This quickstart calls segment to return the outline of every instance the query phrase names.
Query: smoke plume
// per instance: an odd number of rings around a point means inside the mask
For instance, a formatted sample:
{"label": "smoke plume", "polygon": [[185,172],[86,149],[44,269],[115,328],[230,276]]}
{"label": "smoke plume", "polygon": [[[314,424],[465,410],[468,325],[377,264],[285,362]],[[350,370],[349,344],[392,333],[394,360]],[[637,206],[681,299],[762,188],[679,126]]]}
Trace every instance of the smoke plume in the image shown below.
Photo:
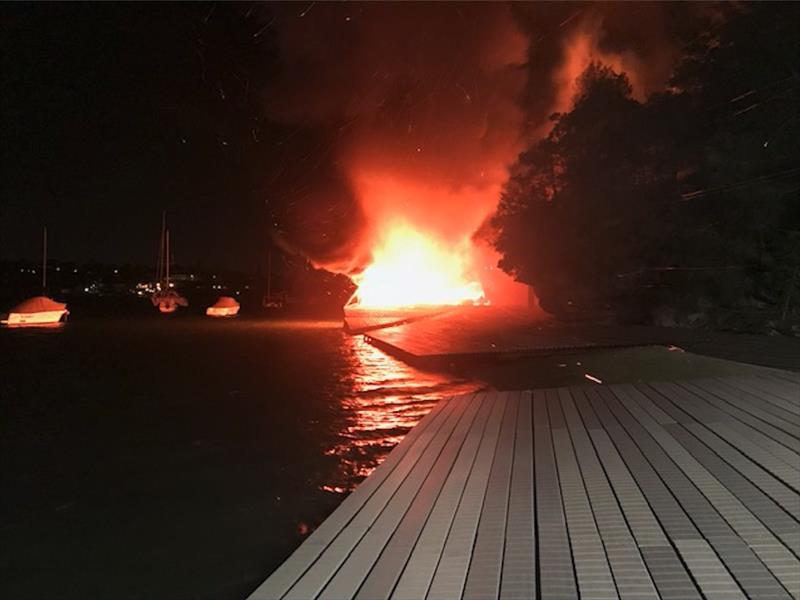
{"label": "smoke plume", "polygon": [[[694,8],[645,3],[606,4],[396,3],[337,4],[317,3],[279,8],[273,27],[280,58],[280,74],[263,96],[269,118],[288,129],[282,161],[275,169],[274,184],[285,207],[278,237],[285,246],[307,255],[316,265],[351,274],[360,272],[370,262],[370,253],[389,223],[401,222],[433,234],[453,247],[471,237],[494,210],[510,164],[525,145],[548,132],[550,114],[570,109],[579,76],[592,62],[602,62],[628,74],[637,100],[663,88],[679,55],[676,28]],[[497,260],[486,247],[475,251],[476,270],[483,279]]]}

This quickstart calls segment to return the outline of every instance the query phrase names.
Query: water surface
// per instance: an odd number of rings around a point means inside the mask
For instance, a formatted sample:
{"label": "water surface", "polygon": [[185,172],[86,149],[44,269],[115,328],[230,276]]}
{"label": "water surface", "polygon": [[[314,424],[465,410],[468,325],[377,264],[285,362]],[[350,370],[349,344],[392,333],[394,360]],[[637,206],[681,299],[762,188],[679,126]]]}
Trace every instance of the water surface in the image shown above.
{"label": "water surface", "polygon": [[217,321],[192,317],[81,320],[50,330],[0,329],[0,598],[242,598],[273,570],[342,500],[440,397],[477,388],[479,384],[413,369],[342,331],[338,322],[247,320]]}

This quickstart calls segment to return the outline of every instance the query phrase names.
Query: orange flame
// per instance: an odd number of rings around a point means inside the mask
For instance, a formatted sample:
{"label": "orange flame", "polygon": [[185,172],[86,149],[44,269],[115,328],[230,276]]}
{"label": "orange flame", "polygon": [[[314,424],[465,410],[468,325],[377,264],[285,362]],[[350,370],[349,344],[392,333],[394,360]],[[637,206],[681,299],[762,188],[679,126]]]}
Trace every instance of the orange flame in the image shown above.
{"label": "orange flame", "polygon": [[354,301],[360,306],[372,308],[388,308],[404,306],[439,305],[453,305],[465,303],[485,303],[484,291],[477,279],[470,276],[470,267],[467,257],[471,256],[469,238],[450,246],[403,223],[395,223],[389,227],[373,251],[373,261],[356,279],[358,287]]}

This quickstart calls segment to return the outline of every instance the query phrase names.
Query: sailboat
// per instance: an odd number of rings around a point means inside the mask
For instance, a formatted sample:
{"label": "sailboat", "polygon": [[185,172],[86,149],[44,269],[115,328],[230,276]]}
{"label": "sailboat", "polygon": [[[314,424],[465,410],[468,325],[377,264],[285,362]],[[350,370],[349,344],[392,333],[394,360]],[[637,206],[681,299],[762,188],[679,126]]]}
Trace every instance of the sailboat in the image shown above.
{"label": "sailboat", "polygon": [[64,321],[69,313],[66,304],[55,301],[46,296],[47,276],[47,230],[46,225],[43,229],[43,250],[42,283],[43,295],[34,297],[26,300],[11,309],[6,318],[0,320],[0,324],[14,327],[25,326],[54,326]]}
{"label": "sailboat", "polygon": [[161,313],[168,314],[174,313],[178,307],[187,307],[189,302],[174,289],[174,284],[170,282],[170,263],[171,263],[169,230],[166,227],[166,210],[162,214],[162,226],[160,243],[159,258],[156,269],[157,289],[151,297],[152,304],[157,307]]}
{"label": "sailboat", "polygon": [[272,279],[272,254],[271,250],[268,254],[268,271],[266,285],[266,293],[262,300],[262,307],[270,309],[280,309],[284,307],[283,295],[277,296],[273,296],[271,289]]}

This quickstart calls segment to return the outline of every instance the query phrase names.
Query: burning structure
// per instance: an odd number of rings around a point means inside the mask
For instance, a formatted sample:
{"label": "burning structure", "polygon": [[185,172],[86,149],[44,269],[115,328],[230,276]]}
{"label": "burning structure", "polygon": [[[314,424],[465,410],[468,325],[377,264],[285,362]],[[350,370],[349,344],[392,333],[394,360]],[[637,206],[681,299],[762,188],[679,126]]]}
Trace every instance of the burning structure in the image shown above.
{"label": "burning structure", "polygon": [[549,114],[568,109],[578,77],[595,60],[631,72],[636,94],[643,96],[666,80],[673,59],[664,33],[672,22],[664,5],[615,6],[570,4],[529,5],[483,4],[379,4],[316,4],[298,14],[296,5],[279,9],[272,26],[280,58],[278,80],[263,96],[269,118],[289,131],[280,146],[285,156],[271,182],[277,191],[274,238],[286,249],[308,256],[315,265],[350,275],[360,288],[355,299],[365,307],[473,302],[526,303],[529,290],[498,270],[488,219],[495,209],[511,163],[528,141],[547,133]]}

